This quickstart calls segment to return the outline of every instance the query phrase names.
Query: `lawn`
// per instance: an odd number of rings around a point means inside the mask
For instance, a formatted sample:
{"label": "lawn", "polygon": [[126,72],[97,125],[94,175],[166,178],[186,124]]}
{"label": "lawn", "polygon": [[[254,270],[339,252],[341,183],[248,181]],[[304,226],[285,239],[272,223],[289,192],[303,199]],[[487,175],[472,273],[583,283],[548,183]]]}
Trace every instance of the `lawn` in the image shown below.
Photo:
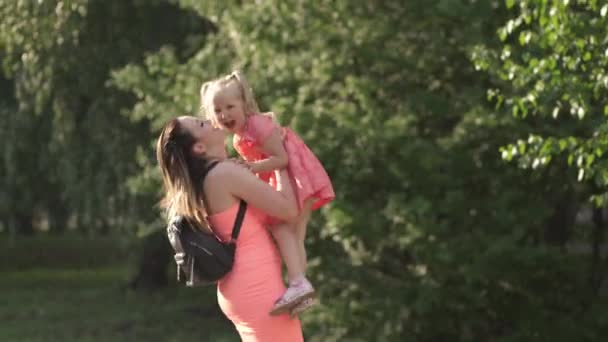
{"label": "lawn", "polygon": [[[0,237],[0,342],[67,342],[76,341],[80,342],[97,341],[101,342],[140,341],[152,342],[177,341],[228,342],[240,340],[233,326],[224,316],[217,305],[216,287],[208,286],[194,289],[174,284],[163,290],[134,292],[126,287],[135,267],[128,243],[111,237],[97,237],[91,238],[68,235],[24,237],[11,241]],[[318,306],[302,317],[308,330],[315,330],[311,317],[321,312]],[[312,335],[308,335],[307,340],[318,341]],[[329,341],[324,336],[321,341]]]}
{"label": "lawn", "polygon": [[214,287],[191,289],[183,287],[171,287],[162,291],[148,292],[133,292],[124,287],[129,272],[125,269],[107,267],[83,269],[46,269],[2,270],[0,274],[0,341],[6,342],[63,341],[208,341],[219,342],[240,341],[231,323],[224,319],[217,306]]}

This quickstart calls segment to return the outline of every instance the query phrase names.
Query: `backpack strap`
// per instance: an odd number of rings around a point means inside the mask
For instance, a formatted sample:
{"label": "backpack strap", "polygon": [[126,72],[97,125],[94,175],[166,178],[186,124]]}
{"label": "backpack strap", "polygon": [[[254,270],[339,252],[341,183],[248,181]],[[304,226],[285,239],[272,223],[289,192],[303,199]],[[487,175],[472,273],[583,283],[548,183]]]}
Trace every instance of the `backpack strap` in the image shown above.
{"label": "backpack strap", "polygon": [[[247,203],[241,199],[239,204],[239,208],[236,216],[231,235],[231,239],[230,242],[233,243],[235,242],[240,232],[241,227],[247,207]],[[219,164],[218,159],[209,163],[205,169],[202,174],[201,180],[204,180],[209,171]]]}
{"label": "backpack strap", "polygon": [[247,204],[244,200],[240,199],[239,207],[237,215],[236,215],[234,224],[231,236],[231,242],[235,242],[240,232],[240,230],[244,217],[247,208]]}
{"label": "backpack strap", "polygon": [[187,223],[184,217],[179,216],[172,219],[167,228],[167,233],[169,241],[175,252],[174,258],[177,265],[177,280],[179,283],[180,279],[181,271],[186,272],[186,259],[185,261],[186,254],[180,241],[179,236],[181,232],[180,226]]}

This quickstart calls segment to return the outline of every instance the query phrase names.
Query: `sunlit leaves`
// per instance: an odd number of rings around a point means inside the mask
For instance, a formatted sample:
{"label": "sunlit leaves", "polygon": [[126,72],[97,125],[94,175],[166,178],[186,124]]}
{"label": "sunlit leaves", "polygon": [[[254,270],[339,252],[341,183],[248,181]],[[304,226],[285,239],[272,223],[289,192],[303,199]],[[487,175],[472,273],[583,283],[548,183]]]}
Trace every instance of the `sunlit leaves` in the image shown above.
{"label": "sunlit leaves", "polygon": [[[501,92],[505,97],[504,106],[514,115],[524,117],[530,113],[548,120],[556,121],[560,126],[551,125],[555,129],[542,129],[538,133],[530,132],[535,139],[505,146],[502,150],[503,159],[517,160],[520,166],[533,169],[546,165],[552,160],[565,160],[556,156],[565,156],[567,160],[578,160],[583,162],[568,163],[577,170],[577,181],[598,182],[594,175],[603,172],[603,165],[595,162],[597,155],[596,150],[605,150],[605,121],[602,115],[608,105],[606,95],[606,69],[608,62],[604,52],[607,31],[606,6],[599,7],[596,1],[578,1],[574,2],[560,1],[550,2],[538,0],[517,2],[507,1],[507,7],[513,10],[514,18],[507,21],[498,33],[504,45],[500,59],[496,58],[496,53],[479,46],[472,56],[479,68],[499,77],[505,81]],[[517,48],[507,43],[516,38],[519,44]],[[513,153],[520,150],[524,147],[522,153]],[[597,185],[606,185],[601,180]]]}

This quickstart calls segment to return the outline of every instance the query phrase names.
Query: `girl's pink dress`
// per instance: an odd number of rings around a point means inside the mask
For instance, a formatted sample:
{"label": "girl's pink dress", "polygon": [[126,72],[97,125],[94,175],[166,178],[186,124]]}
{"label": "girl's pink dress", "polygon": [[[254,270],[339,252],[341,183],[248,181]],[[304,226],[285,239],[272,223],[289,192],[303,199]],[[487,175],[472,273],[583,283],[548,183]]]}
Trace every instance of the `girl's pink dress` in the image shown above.
{"label": "girl's pink dress", "polygon": [[[233,323],[243,342],[270,342],[283,341],[296,342],[303,341],[303,337],[301,325],[298,319],[291,319],[288,314],[270,317],[269,313],[275,302],[285,291],[281,270],[281,259],[268,231],[264,225],[265,215],[256,209],[249,206],[245,215],[236,244],[235,262],[231,271],[218,282],[217,293],[219,306],[224,313]],[[208,217],[215,232],[222,240],[229,241],[238,207],[238,203],[226,210]]]}
{"label": "girl's pink dress", "polygon": [[[330,179],[321,163],[297,134],[290,129],[281,127],[267,115],[253,114],[248,117],[246,127],[242,134],[234,136],[233,144],[237,152],[247,161],[258,161],[270,157],[260,149],[265,140],[275,129],[284,130],[284,146],[289,159],[287,169],[301,210],[305,200],[315,198],[311,210],[315,210],[334,199],[335,195]],[[267,182],[276,189],[277,183],[273,172],[258,173],[258,177]]]}

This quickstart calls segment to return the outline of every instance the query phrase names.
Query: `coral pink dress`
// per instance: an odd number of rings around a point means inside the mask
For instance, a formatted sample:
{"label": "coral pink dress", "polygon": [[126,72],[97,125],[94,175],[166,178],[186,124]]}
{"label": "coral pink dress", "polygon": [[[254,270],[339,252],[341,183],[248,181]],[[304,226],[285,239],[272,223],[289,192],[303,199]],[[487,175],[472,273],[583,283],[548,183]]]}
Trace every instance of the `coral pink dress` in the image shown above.
{"label": "coral pink dress", "polygon": [[[272,342],[281,341],[298,342],[303,341],[303,337],[301,325],[298,319],[291,319],[288,314],[270,317],[269,313],[275,302],[285,291],[281,270],[281,262],[280,257],[268,231],[263,224],[266,215],[249,206],[245,215],[239,235],[236,242],[236,251],[233,269],[223,278],[218,282],[217,293],[219,306],[224,313],[233,323],[243,342]],[[214,228],[215,233],[225,241],[229,241],[239,204],[237,203],[226,210],[208,217],[209,221]]]}
{"label": "coral pink dress", "polygon": [[[292,129],[279,127],[268,115],[253,114],[248,117],[246,127],[242,134],[234,136],[233,144],[237,152],[247,161],[258,161],[270,157],[260,149],[265,139],[276,129],[283,129],[285,134],[283,143],[289,159],[287,169],[293,185],[300,209],[302,208],[304,201],[310,198],[315,198],[311,210],[315,210],[334,199],[335,195],[330,179],[322,165],[313,153]],[[267,182],[276,189],[277,183],[273,172],[258,173],[258,177]]]}

